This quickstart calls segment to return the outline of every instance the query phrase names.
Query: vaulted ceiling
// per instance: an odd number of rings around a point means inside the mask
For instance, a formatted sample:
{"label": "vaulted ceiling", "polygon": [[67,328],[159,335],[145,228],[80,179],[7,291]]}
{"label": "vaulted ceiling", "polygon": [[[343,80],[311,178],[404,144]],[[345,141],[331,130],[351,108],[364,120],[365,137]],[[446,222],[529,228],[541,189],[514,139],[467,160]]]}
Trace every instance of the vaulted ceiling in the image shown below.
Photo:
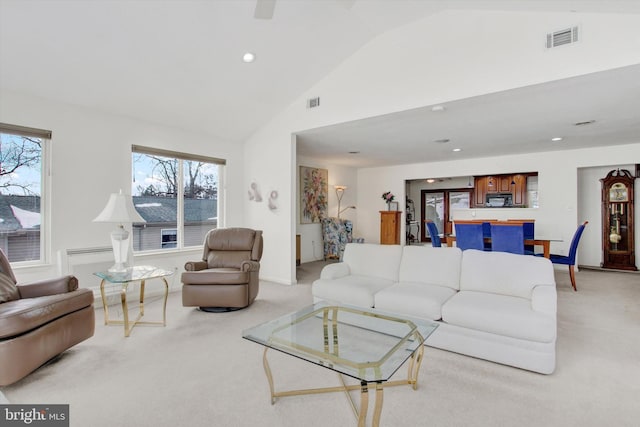
{"label": "vaulted ceiling", "polygon": [[[137,0],[120,1],[112,0],[0,0],[0,88],[73,104],[106,112],[210,134],[228,141],[242,142],[370,40],[386,31],[445,9],[511,10],[640,13],[640,1],[516,1],[302,0],[276,0],[272,19],[255,19],[256,0],[196,0],[174,1]],[[347,127],[309,132],[301,136],[301,153],[331,157],[333,146],[348,137],[354,149],[381,123],[374,119]],[[416,133],[406,137],[407,151],[435,139],[459,137],[444,131],[426,135],[416,124],[407,126],[412,114],[424,117],[425,111],[415,111],[406,116],[388,116],[388,120],[401,122]],[[516,93],[498,94],[480,103],[495,117],[505,114]],[[478,100],[453,101],[445,113],[474,115]],[[599,93],[608,108],[638,109],[638,103],[626,96],[620,106]],[[590,111],[580,111],[575,116],[563,117],[558,123],[570,127],[571,121],[594,118]],[[508,116],[525,130],[539,125],[540,117],[516,119]],[[483,126],[469,129],[477,134],[486,131],[486,139],[490,143],[496,123],[487,123]],[[362,158],[352,166],[380,165],[379,153],[374,153],[368,159]],[[248,65],[241,60],[247,50],[256,54],[256,61]],[[638,68],[620,74],[625,81],[638,76]],[[524,95],[548,90],[544,88],[524,89]],[[499,129],[508,137],[514,131],[503,124]],[[569,89],[560,82],[554,88],[559,93]],[[539,140],[527,139],[520,144],[536,144]],[[536,105],[531,105],[528,111],[535,115]],[[438,159],[437,149],[428,159]],[[325,147],[316,154],[312,147]],[[627,130],[638,134],[637,127]],[[397,152],[406,157],[405,149]],[[397,162],[407,161],[399,156]]]}

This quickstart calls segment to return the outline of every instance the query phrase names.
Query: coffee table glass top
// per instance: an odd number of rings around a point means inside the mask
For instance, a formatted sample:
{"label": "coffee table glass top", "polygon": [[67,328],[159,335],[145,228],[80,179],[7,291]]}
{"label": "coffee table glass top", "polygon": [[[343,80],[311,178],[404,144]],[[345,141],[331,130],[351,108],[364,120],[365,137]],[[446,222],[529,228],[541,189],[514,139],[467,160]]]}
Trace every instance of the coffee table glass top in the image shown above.
{"label": "coffee table glass top", "polygon": [[376,382],[387,381],[437,327],[436,323],[414,318],[370,310],[358,307],[331,305],[325,302],[320,302],[298,311],[243,331],[243,338],[300,358],[365,382]]}
{"label": "coffee table glass top", "polygon": [[112,283],[126,283],[134,281],[147,280],[173,275],[173,271],[161,269],[153,266],[147,266],[143,265],[141,266],[135,266],[127,268],[125,271],[119,272],[114,272],[104,271],[93,273],[98,277]]}

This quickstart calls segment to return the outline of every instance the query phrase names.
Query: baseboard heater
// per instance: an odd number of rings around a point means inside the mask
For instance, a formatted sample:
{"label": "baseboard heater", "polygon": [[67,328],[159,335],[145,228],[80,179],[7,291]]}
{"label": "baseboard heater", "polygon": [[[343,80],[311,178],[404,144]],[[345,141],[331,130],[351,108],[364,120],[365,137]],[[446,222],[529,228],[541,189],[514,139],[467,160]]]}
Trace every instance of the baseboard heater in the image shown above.
{"label": "baseboard heater", "polygon": [[[101,279],[93,273],[108,270],[114,263],[112,246],[106,246],[104,247],[77,248],[62,250],[60,264],[61,268],[60,275],[70,274],[76,276],[79,282],[79,287],[91,289],[94,294],[96,308],[102,306],[102,299],[100,291],[100,285]],[[120,305],[120,294],[122,286],[118,284],[107,283],[104,288],[107,305]],[[139,287],[137,283],[133,283],[128,286],[127,295],[130,300],[137,297],[139,291]]]}

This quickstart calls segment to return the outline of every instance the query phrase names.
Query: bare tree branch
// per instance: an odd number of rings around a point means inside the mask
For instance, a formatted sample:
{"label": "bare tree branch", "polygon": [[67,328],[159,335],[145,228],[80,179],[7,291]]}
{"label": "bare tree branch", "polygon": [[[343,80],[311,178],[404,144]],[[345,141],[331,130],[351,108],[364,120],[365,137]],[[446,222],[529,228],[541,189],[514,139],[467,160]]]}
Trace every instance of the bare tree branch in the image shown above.
{"label": "bare tree branch", "polygon": [[7,135],[0,140],[0,189],[4,189],[3,194],[8,194],[13,191],[9,189],[19,189],[25,194],[36,194],[33,190],[34,183],[28,183],[20,180],[14,175],[21,170],[26,168],[38,170],[41,166],[42,151],[41,142],[39,139],[22,136],[11,136]]}

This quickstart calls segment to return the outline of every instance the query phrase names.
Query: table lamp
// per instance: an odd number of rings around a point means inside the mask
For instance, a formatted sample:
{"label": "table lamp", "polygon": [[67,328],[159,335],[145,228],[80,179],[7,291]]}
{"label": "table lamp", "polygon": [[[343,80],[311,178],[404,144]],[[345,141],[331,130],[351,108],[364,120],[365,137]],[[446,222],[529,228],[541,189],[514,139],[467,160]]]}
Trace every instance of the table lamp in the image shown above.
{"label": "table lamp", "polygon": [[117,223],[118,227],[111,233],[111,240],[114,254],[115,264],[107,270],[110,272],[121,272],[126,271],[126,264],[128,255],[130,240],[128,231],[124,229],[123,223],[142,222],[146,222],[139,214],[134,207],[131,196],[123,194],[121,189],[120,192],[111,194],[105,207],[102,211],[92,222],[104,222]]}

